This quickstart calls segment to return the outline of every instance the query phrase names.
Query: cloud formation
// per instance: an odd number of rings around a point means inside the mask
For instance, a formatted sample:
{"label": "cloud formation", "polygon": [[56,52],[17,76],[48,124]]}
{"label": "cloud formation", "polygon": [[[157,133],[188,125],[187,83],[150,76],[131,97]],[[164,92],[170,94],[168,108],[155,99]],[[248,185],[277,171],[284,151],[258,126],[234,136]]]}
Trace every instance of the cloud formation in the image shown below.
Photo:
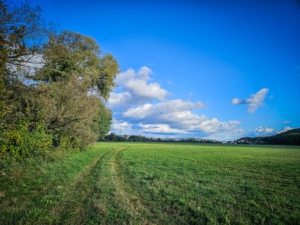
{"label": "cloud formation", "polygon": [[222,122],[215,118],[208,118],[204,115],[200,116],[191,112],[192,110],[205,107],[201,102],[192,103],[194,102],[185,102],[179,99],[162,102],[154,105],[152,104],[145,104],[128,110],[123,113],[123,117],[136,121],[143,121],[143,126],[140,126],[147,132],[155,127],[157,131],[159,128],[162,132],[172,132],[177,131],[177,133],[209,133],[226,131],[235,130],[240,123],[237,121]]}
{"label": "cloud formation", "polygon": [[126,117],[131,117],[141,119],[147,117],[151,115],[158,116],[160,116],[172,113],[178,113],[177,115],[178,117],[182,117],[184,116],[184,112],[195,109],[199,108],[203,108],[205,106],[200,101],[195,103],[191,102],[185,102],[179,99],[175,99],[177,100],[171,100],[162,102],[154,105],[150,104],[146,104],[139,106],[135,108],[132,108],[124,112],[123,115]]}
{"label": "cloud formation", "polygon": [[120,131],[124,131],[131,130],[132,128],[132,124],[129,123],[125,121],[126,122],[121,122],[116,120],[115,118],[113,121],[112,128],[113,130]]}
{"label": "cloud formation", "polygon": [[150,74],[152,74],[151,69],[145,66],[142,66],[137,73],[133,69],[129,69],[126,71],[117,75],[117,77],[115,81],[118,86],[118,88],[121,92],[117,93],[115,92],[111,93],[110,97],[108,101],[109,106],[113,108],[118,107],[128,108],[135,105],[135,106],[149,102],[155,99],[162,101],[168,93],[165,89],[161,88],[159,83],[151,82]]}
{"label": "cloud formation", "polygon": [[107,105],[112,108],[114,113],[114,119],[111,131],[118,132],[141,134],[141,135],[149,133],[166,136],[168,135],[177,136],[197,136],[209,138],[218,137],[230,139],[241,134],[242,130],[237,128],[240,122],[236,121],[232,121],[224,122],[220,121],[216,118],[209,118],[204,115],[198,115],[192,111],[206,107],[201,101],[194,102],[188,101],[184,101],[180,99],[166,100],[165,97],[170,93],[161,87],[159,83],[153,81],[150,76],[152,72],[150,68],[143,66],[137,71],[130,69],[118,75],[115,81],[118,86],[116,90],[111,94]]}
{"label": "cloud formation", "polygon": [[268,91],[268,88],[262,88],[261,90],[254,94],[251,94],[251,97],[247,99],[243,99],[235,98],[232,100],[232,104],[236,105],[243,104],[248,104],[248,109],[246,110],[250,113],[255,113],[257,110],[259,106],[263,106],[265,105],[263,101],[264,101],[265,98]]}
{"label": "cloud formation", "polygon": [[276,130],[271,128],[265,127],[259,127],[254,129],[254,134],[257,136],[263,136],[276,134]]}
{"label": "cloud formation", "polygon": [[139,123],[139,127],[141,128],[141,131],[148,133],[156,133],[173,134],[187,134],[188,132],[184,130],[176,129],[172,128],[167,124],[147,124]]}

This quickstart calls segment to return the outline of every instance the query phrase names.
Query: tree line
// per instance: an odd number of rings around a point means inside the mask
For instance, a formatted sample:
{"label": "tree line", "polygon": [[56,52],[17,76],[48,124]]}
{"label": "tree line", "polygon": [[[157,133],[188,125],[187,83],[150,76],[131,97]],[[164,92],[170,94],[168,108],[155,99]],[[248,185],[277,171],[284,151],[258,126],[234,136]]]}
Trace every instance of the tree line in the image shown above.
{"label": "tree line", "polygon": [[198,143],[216,143],[239,144],[253,144],[276,145],[300,145],[300,128],[294,129],[278,134],[272,136],[256,137],[245,137],[238,139],[234,141],[223,142],[214,140],[207,139],[193,138],[165,138],[167,139],[147,137],[139,135],[118,135],[112,132],[110,134],[106,135],[104,139],[101,139],[101,141],[116,141],[147,142],[175,142]]}
{"label": "tree line", "polygon": [[273,145],[300,145],[300,128],[296,129],[289,130],[285,132],[277,134],[272,136],[258,137],[250,138],[252,137],[244,137],[237,140],[237,142],[248,143],[262,144]]}
{"label": "tree line", "polygon": [[70,31],[57,31],[56,26],[46,21],[42,18],[40,7],[32,7],[26,2],[13,5],[5,0],[0,0],[0,149],[0,159],[10,158],[14,160],[20,160],[25,157],[29,157],[58,148],[63,149],[83,149],[96,140],[103,139],[109,130],[112,120],[112,113],[104,104],[109,97],[109,93],[115,85],[114,80],[119,68],[117,61],[111,54],[104,54],[93,38]]}
{"label": "tree line", "polygon": [[171,142],[194,143],[221,143],[221,142],[213,140],[196,138],[159,138],[147,137],[140,135],[118,135],[112,132],[110,134],[106,135],[104,139],[101,139],[101,141],[113,141],[113,142],[117,141],[117,142],[121,141],[121,142],[125,141],[136,142]]}

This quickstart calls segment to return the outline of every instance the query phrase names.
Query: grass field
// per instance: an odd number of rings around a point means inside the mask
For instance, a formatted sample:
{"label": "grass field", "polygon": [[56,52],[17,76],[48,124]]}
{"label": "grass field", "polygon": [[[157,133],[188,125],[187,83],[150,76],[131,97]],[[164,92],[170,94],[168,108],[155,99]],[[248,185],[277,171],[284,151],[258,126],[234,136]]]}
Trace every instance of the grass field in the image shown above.
{"label": "grass field", "polygon": [[300,147],[272,146],[212,145],[196,144],[166,144],[144,143],[97,143],[88,151],[68,154],[60,160],[52,162],[30,163],[22,169],[18,168],[11,178],[1,173],[0,188],[0,224],[300,224]]}

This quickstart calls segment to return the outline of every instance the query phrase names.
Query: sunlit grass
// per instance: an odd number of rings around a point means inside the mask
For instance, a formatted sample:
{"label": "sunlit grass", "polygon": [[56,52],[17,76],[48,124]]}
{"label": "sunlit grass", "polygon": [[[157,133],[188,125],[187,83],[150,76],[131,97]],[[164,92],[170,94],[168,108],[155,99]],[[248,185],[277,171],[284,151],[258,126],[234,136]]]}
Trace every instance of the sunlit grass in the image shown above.
{"label": "sunlit grass", "polygon": [[300,147],[251,146],[184,144],[125,143],[97,143],[89,151],[66,154],[59,160],[52,162],[29,163],[23,171],[19,169],[13,177],[1,176],[0,191],[0,224],[131,224],[288,224],[299,224],[300,218]]}
{"label": "sunlit grass", "polygon": [[164,211],[169,220],[175,223],[230,223],[259,223],[276,224],[281,222],[286,223],[297,223],[300,218],[300,153],[299,149],[280,147],[281,148],[268,147],[195,145],[133,145],[123,152],[121,156],[125,163],[123,167],[127,178],[126,180],[130,185],[149,207],[159,212]]}

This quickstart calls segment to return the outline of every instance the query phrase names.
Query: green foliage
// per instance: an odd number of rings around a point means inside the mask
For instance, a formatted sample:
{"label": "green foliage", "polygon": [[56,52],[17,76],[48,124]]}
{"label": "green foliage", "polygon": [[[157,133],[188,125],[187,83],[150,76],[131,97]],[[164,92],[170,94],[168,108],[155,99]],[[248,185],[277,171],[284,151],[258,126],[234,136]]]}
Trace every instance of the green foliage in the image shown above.
{"label": "green foliage", "polygon": [[38,81],[54,82],[63,81],[61,80],[67,81],[76,78],[80,84],[81,91],[87,91],[91,89],[101,97],[107,100],[111,91],[114,86],[114,79],[119,70],[118,64],[115,58],[111,54],[106,54],[102,58],[100,48],[96,42],[91,37],[87,37],[77,33],[69,31],[63,31],[59,34],[54,34],[50,36],[49,40],[43,49],[43,53],[45,65],[33,76],[31,78]]}
{"label": "green foliage", "polygon": [[21,115],[16,129],[4,129],[0,136],[1,140],[0,142],[1,146],[0,158],[5,156],[6,157],[12,158],[16,160],[21,161],[26,158],[35,156],[39,155],[41,151],[44,153],[48,151],[52,145],[52,136],[45,133],[45,125],[40,124],[33,130],[30,129],[30,123],[26,117],[23,119]]}
{"label": "green foliage", "polygon": [[110,110],[106,108],[104,104],[100,104],[100,108],[98,116],[99,116],[99,119],[95,122],[97,122],[97,124],[99,131],[98,141],[103,140],[104,140],[106,134],[109,132],[111,123],[112,123],[112,114]]}
{"label": "green foliage", "polygon": [[43,83],[38,86],[44,91],[45,103],[43,107],[51,115],[45,115],[45,120],[48,124],[47,129],[55,136],[54,145],[66,148],[70,147],[83,149],[89,144],[104,137],[109,130],[112,119],[111,113],[99,99],[107,100],[109,92],[114,85],[114,79],[118,70],[118,65],[116,61],[112,56],[108,54],[101,57],[100,53],[100,48],[92,38],[68,31],[64,31],[59,34],[54,34],[50,36],[49,40],[43,49],[45,65],[41,69],[37,70],[36,74],[29,76],[35,80]]}
{"label": "green foliage", "polygon": [[26,159],[31,159],[43,153],[44,155],[51,149],[85,149],[90,144],[104,137],[109,130],[112,119],[112,115],[103,102],[108,99],[110,92],[114,86],[114,79],[119,70],[118,64],[115,58],[109,54],[102,55],[99,46],[92,38],[70,31],[63,31],[58,33],[47,23],[42,19],[40,7],[31,7],[27,2],[16,5],[8,3],[4,0],[0,0],[0,121],[0,159],[2,167],[7,161],[20,162]]}
{"label": "green foliage", "polygon": [[40,46],[46,40],[49,33],[53,32],[53,27],[49,24],[43,21],[41,15],[41,11],[40,7],[31,7],[27,2],[18,4],[14,4],[10,1],[0,0],[0,44],[1,48],[0,55],[0,61],[1,73],[5,66],[21,66],[23,63],[28,62],[29,57],[25,56],[32,56],[39,52]]}
{"label": "green foliage", "polygon": [[3,96],[4,91],[5,93],[5,87],[3,79],[1,79],[3,77],[0,77],[0,127],[0,131],[1,129],[3,125],[3,124],[1,124],[2,123],[3,123],[2,118],[4,117],[5,113],[5,101],[4,101],[2,96]]}
{"label": "green foliage", "polygon": [[[50,153],[47,160],[42,159],[36,160],[27,160],[22,164],[14,164],[14,169],[10,171],[5,171],[0,174],[0,224],[43,224],[48,223],[53,224],[57,224],[59,217],[55,218],[51,212],[54,207],[61,213],[59,204],[63,202],[68,197],[67,192],[73,192],[79,174],[88,169],[87,166],[93,162],[99,155],[108,150],[90,149],[91,150],[78,153],[73,151],[69,152],[58,150]],[[70,208],[65,211],[70,211]]]}

